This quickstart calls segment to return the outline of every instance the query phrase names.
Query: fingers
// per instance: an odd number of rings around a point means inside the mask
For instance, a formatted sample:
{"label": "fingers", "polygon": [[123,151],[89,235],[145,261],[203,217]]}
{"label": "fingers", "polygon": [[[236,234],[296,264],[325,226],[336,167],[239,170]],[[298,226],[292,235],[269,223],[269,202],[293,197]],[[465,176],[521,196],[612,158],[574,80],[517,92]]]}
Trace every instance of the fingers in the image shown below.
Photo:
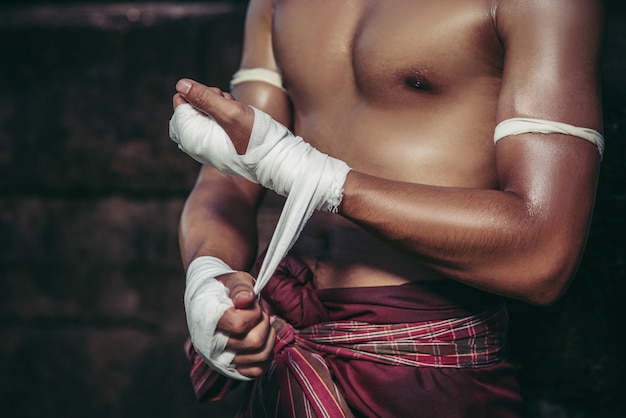
{"label": "fingers", "polygon": [[270,323],[269,315],[261,310],[258,301],[249,309],[231,309],[225,312],[218,328],[231,329],[226,348],[237,353],[232,362],[239,373],[247,377],[254,378],[261,376],[272,358],[276,334]]}
{"label": "fingers", "polygon": [[252,276],[244,272],[237,272],[220,276],[219,280],[229,289],[229,294],[235,306],[225,311],[218,324],[218,329],[229,335],[226,347],[237,353],[232,363],[236,366],[238,373],[248,377],[255,378],[260,376],[272,357],[276,333],[270,323],[270,316],[262,307],[261,302],[254,293]]}
{"label": "fingers", "polygon": [[176,89],[178,93],[174,96],[174,107],[186,102],[190,104],[200,111],[209,115],[225,130],[239,154],[244,154],[247,148],[254,121],[254,111],[249,106],[235,100],[233,96],[229,93],[224,93],[220,89],[213,87],[208,87],[195,81],[187,79],[180,79],[176,85]]}
{"label": "fingers", "polygon": [[276,335],[276,331],[271,326],[266,330],[268,331],[264,338],[259,338],[256,343],[258,346],[255,350],[240,351],[235,357],[232,363],[235,365],[238,372],[243,375],[252,378],[256,378],[260,376],[273,358],[273,351]]}
{"label": "fingers", "polygon": [[173,105],[174,109],[180,105],[183,104],[188,103],[180,93],[176,93],[173,97]]}
{"label": "fingers", "polygon": [[269,319],[269,315],[263,312],[262,315],[261,320],[249,330],[242,334],[230,334],[227,346],[230,349],[237,352],[238,354],[255,353],[264,348],[268,341],[269,335],[272,329]]}
{"label": "fingers", "polygon": [[224,93],[220,89],[213,87],[208,87],[200,83],[187,79],[182,79],[177,82],[176,87],[177,92],[188,102],[198,109],[210,115],[219,121],[233,111],[230,107],[236,106],[236,103],[228,93],[226,98]]}

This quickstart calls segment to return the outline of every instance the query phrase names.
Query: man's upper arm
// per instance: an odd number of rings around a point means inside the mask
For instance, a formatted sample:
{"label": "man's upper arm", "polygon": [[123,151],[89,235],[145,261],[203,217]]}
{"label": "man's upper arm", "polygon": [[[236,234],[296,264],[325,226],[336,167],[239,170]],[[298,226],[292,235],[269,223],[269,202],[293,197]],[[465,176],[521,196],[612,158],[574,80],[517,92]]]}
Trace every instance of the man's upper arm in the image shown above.
{"label": "man's upper arm", "polygon": [[[273,14],[275,0],[251,0],[249,4],[246,18],[243,51],[241,60],[240,68],[250,69],[261,68],[280,73],[274,54],[272,39]],[[232,93],[237,99],[261,109],[286,126],[290,126],[291,117],[289,101],[284,91],[270,84],[260,81],[241,83],[233,88]]]}
{"label": "man's upper arm", "polygon": [[[603,11],[599,0],[535,0],[521,1],[501,0],[496,15],[496,25],[505,53],[501,94],[499,98],[496,123],[512,118],[524,117],[556,121],[602,132],[602,116],[599,74],[599,57],[603,23]],[[573,272],[584,249],[594,204],[600,160],[597,146],[587,141],[570,135],[526,133],[503,138],[496,145],[498,173],[502,190],[518,196],[523,200],[526,211],[522,230],[532,234],[539,260],[551,271]]]}
{"label": "man's upper arm", "polygon": [[[602,119],[599,58],[603,26],[603,7],[599,0],[531,0],[523,1],[501,0],[496,13],[496,26],[504,48],[504,62],[501,93],[498,102],[497,123],[510,118],[525,117],[560,122],[583,128],[590,128],[602,132]],[[504,138],[497,143],[498,168],[502,187],[529,199],[533,197],[539,203],[548,204],[553,192],[551,185],[558,187],[564,182],[577,182],[572,172],[586,172],[585,178],[597,176],[599,155],[597,147],[582,139],[565,135],[547,134],[523,134]]]}
{"label": "man's upper arm", "polygon": [[602,125],[599,71],[599,57],[603,23],[603,13],[602,2],[598,0],[535,0],[521,1],[501,0],[496,13],[496,26],[505,50],[502,88],[498,109],[498,122],[513,117],[528,117],[558,121],[601,131]]}
{"label": "man's upper arm", "polygon": [[[246,15],[243,50],[239,68],[264,68],[269,70],[278,71],[277,65],[274,56],[272,44],[272,27],[274,0],[250,0]],[[289,125],[290,115],[287,95],[281,90],[268,84],[260,82],[247,82],[235,86],[232,92],[236,99],[256,107],[271,115],[285,125]],[[200,174],[197,187],[199,189],[219,178],[226,182],[227,188],[232,186],[249,198],[251,202],[258,202],[263,193],[261,186],[252,183],[242,178],[236,178],[224,175],[209,167],[205,167]]]}
{"label": "man's upper arm", "polygon": [[273,12],[275,0],[250,0],[247,11],[246,17],[244,39],[244,45],[241,63],[241,68],[255,68],[259,67],[274,71],[278,70],[273,51],[272,44],[272,30]]}

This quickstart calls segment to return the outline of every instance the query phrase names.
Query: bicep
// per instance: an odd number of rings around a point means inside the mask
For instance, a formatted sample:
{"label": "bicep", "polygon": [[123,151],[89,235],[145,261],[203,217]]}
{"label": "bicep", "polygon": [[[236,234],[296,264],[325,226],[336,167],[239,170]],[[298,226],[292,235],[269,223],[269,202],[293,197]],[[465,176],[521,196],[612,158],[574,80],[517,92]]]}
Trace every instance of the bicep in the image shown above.
{"label": "bicep", "polygon": [[273,12],[275,0],[251,0],[248,6],[245,23],[243,53],[241,59],[241,68],[253,68],[260,67],[275,71],[278,70],[273,51],[272,42],[272,34]]}
{"label": "bicep", "polygon": [[[512,2],[502,1],[497,14],[497,26],[504,48],[505,54],[501,92],[498,103],[497,122],[512,118],[533,118],[564,123],[583,128],[589,128],[602,132],[602,118],[599,73],[599,55],[603,21],[603,11],[598,0],[572,0],[565,5],[559,0],[530,0],[526,2]],[[597,169],[598,150],[593,144],[573,136],[549,134],[522,134],[505,138],[498,142],[498,165],[501,181],[505,186],[519,177],[531,177],[553,164],[565,178],[569,170],[583,170],[586,166]],[[510,141],[534,143],[538,146],[520,147],[510,146]],[[522,152],[519,148],[523,148],[523,155],[506,158],[508,151]],[[525,180],[529,185],[536,183]]]}
{"label": "bicep", "polygon": [[526,2],[501,1],[496,17],[496,24],[505,52],[502,86],[497,115],[498,122],[513,117],[528,117],[558,121],[601,131],[602,127],[599,69],[599,57],[603,26],[603,11],[599,0],[573,0],[566,3],[554,0],[530,0]]}
{"label": "bicep", "polygon": [[[573,0],[565,5],[561,1],[547,0],[531,0],[527,2],[501,2],[497,23],[505,53],[501,94],[498,103],[497,122],[512,118],[533,118],[566,123],[574,126],[602,131],[602,119],[599,74],[599,56],[602,27],[602,10],[597,0]],[[541,225],[538,239],[556,245],[580,250],[583,245],[593,209],[600,158],[597,147],[591,143],[571,135],[527,133],[503,138],[496,144],[498,172],[502,189],[520,196],[525,201],[529,217]]]}

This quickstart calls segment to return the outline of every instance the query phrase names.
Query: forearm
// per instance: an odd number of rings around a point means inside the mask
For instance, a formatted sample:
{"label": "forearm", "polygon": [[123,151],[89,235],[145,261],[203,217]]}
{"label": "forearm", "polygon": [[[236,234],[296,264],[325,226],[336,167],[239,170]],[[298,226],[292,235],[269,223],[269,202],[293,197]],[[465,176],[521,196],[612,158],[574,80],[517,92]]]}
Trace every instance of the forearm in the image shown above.
{"label": "forearm", "polygon": [[[262,197],[262,189],[258,186],[241,179],[222,174],[210,167],[204,166],[196,184],[185,205],[181,219],[179,235],[182,258],[185,268],[196,256],[209,255],[219,258],[236,270],[247,271],[255,260],[257,252],[257,236],[256,211]],[[289,116],[287,98],[280,89],[261,83],[246,83],[235,88],[233,94],[238,100],[264,110],[278,119],[288,124]]]}
{"label": "forearm", "polygon": [[239,185],[243,180],[221,175],[211,168],[203,167],[197,183],[186,201],[181,218],[179,232],[180,250],[185,269],[192,260],[199,256],[210,255],[221,259],[234,269],[245,271],[253,264],[256,255],[257,245],[256,206],[260,197],[250,192],[246,193],[242,191]]}
{"label": "forearm", "polygon": [[[515,247],[519,250],[523,240],[519,231],[524,223],[529,221],[523,202],[518,196],[500,191],[431,186],[390,181],[352,171],[346,181],[340,213],[393,244],[411,252],[421,262],[443,274],[459,279],[469,280],[484,268],[487,258],[502,259],[505,248]],[[496,268],[492,259],[489,264],[492,269]]]}

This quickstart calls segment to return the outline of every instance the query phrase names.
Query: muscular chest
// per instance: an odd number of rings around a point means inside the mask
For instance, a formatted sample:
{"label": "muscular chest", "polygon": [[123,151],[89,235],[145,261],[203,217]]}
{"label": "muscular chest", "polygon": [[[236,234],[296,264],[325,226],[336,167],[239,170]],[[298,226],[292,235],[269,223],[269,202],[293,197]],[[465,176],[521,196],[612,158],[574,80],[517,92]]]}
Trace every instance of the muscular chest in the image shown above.
{"label": "muscular chest", "polygon": [[307,100],[326,99],[331,92],[345,97],[351,93],[378,101],[410,99],[417,93],[435,94],[453,90],[453,85],[470,82],[474,78],[492,75],[498,71],[499,61],[497,38],[492,23],[489,2],[484,0],[278,0],[275,12],[274,41],[275,53],[288,90],[306,104]]}

